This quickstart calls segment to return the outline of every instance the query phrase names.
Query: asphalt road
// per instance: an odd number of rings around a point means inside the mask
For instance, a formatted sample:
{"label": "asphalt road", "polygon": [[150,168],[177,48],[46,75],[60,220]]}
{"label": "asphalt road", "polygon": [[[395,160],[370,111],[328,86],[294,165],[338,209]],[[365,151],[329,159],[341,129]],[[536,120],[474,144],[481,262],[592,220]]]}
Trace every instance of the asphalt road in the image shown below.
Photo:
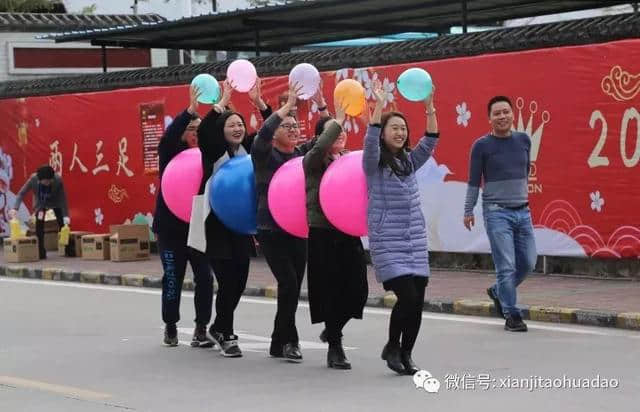
{"label": "asphalt road", "polygon": [[389,310],[366,308],[365,319],[347,324],[344,343],[354,368],[350,371],[331,370],[325,367],[326,346],[317,339],[322,326],[310,324],[307,304],[302,302],[297,315],[304,361],[300,365],[269,358],[266,353],[275,310],[275,299],[243,298],[236,315],[236,328],[245,357],[238,359],[223,358],[213,349],[196,349],[188,347],[193,325],[193,294],[183,293],[182,320],[179,326],[181,345],[173,349],[161,345],[163,326],[160,317],[159,290],[11,279],[0,279],[0,411],[295,411],[459,411],[466,410],[489,411],[637,411],[640,388],[640,332],[622,330],[558,325],[529,322],[529,333],[506,333],[500,320],[494,319],[425,313],[414,359],[433,376],[424,388],[416,388],[413,377],[399,376],[387,369],[379,355],[386,338]]}

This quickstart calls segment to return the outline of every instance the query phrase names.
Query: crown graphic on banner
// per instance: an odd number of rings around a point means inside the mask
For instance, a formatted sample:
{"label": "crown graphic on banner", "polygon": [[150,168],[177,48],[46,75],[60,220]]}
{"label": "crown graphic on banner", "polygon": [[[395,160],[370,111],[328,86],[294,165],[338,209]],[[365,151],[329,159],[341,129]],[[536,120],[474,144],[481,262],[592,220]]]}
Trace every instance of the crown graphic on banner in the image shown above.
{"label": "crown graphic on banner", "polygon": [[541,122],[534,132],[533,128],[534,116],[538,110],[538,105],[536,101],[531,101],[529,105],[529,117],[525,126],[523,118],[523,109],[525,105],[524,100],[521,96],[516,99],[516,107],[518,111],[517,116],[517,121],[512,128],[514,131],[525,133],[531,137],[531,148],[530,157],[532,162],[536,162],[541,142],[545,124],[549,123],[550,119],[550,113],[546,110],[541,113]]}

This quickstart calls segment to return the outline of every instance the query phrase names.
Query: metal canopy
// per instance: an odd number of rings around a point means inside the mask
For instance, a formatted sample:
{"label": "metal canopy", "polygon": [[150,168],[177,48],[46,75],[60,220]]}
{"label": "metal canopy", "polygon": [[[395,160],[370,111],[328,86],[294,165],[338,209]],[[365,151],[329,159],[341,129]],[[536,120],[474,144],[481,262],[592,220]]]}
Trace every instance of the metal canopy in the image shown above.
{"label": "metal canopy", "polygon": [[90,41],[92,45],[147,48],[190,49],[241,51],[257,50],[279,52],[287,51],[296,46],[404,32],[447,32],[451,26],[486,25],[510,19],[581,10],[628,3],[628,1],[573,0],[459,0],[455,1],[429,0],[308,0],[308,1],[207,15],[160,23],[47,35],[57,42]]}

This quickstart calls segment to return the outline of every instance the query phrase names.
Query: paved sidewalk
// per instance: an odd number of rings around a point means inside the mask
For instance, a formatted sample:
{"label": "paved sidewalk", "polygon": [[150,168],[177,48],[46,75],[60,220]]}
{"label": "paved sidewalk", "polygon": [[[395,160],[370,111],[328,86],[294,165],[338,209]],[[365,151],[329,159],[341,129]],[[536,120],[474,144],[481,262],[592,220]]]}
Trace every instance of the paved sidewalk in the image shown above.
{"label": "paved sidewalk", "polygon": [[[535,274],[529,277],[519,289],[519,301],[525,310],[525,317],[533,320],[619,327],[640,330],[640,282],[631,280],[602,280],[554,275]],[[56,252],[49,252],[47,260],[21,264],[8,264],[0,256],[0,275],[22,277],[138,286],[159,287],[162,273],[159,257],[153,254],[149,261],[132,262],[89,261],[84,259],[59,257]],[[494,274],[486,272],[464,272],[433,269],[427,293],[425,310],[438,312],[486,316],[493,316],[495,311],[484,290],[495,280]],[[276,293],[275,280],[263,258],[254,258],[251,263],[250,272],[246,294],[274,297]],[[387,294],[375,279],[373,268],[368,266],[370,306],[392,306],[395,301],[393,294]],[[192,289],[191,272],[188,266],[186,289]]]}

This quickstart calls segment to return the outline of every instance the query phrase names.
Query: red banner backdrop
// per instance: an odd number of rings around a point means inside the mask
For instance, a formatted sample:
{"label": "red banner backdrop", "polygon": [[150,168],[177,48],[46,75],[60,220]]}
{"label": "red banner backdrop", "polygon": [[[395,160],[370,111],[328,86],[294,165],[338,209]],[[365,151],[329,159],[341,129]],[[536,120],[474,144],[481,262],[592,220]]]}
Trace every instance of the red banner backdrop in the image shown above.
{"label": "red banner backdrop", "polygon": [[[640,257],[640,112],[640,40],[626,40],[597,45],[557,48],[452,59],[414,64],[340,70],[323,73],[324,93],[332,108],[332,90],[339,80],[350,77],[362,82],[371,106],[371,84],[376,77],[382,81],[389,100],[386,110],[399,110],[408,116],[413,144],[425,130],[424,105],[405,100],[396,90],[396,79],[408,67],[421,67],[430,72],[436,86],[435,102],[442,136],[433,158],[419,173],[424,210],[428,223],[431,250],[453,251],[489,251],[479,206],[476,210],[477,227],[470,233],[462,227],[462,212],[468,174],[468,156],[473,141],[489,131],[486,103],[494,94],[510,95],[514,103],[515,129],[530,133],[532,143],[529,191],[538,247],[540,254],[612,257]],[[160,187],[153,152],[165,124],[188,104],[188,86],[170,87],[154,87],[92,93],[0,100],[0,200],[0,223],[6,232],[7,213],[20,186],[38,166],[49,162],[63,177],[69,200],[73,229],[106,232],[109,224],[133,220],[151,222],[155,197]],[[245,94],[235,93],[232,100],[234,108],[244,114],[251,132],[263,122]],[[263,94],[268,103],[276,107],[278,95],[286,90],[286,76],[263,79]],[[350,117],[345,125],[349,135],[348,147],[359,150],[367,119]],[[300,119],[308,135],[318,116],[317,107],[306,103],[299,106]],[[26,218],[29,210],[22,208],[21,217]],[[201,115],[210,108],[201,106]]]}

